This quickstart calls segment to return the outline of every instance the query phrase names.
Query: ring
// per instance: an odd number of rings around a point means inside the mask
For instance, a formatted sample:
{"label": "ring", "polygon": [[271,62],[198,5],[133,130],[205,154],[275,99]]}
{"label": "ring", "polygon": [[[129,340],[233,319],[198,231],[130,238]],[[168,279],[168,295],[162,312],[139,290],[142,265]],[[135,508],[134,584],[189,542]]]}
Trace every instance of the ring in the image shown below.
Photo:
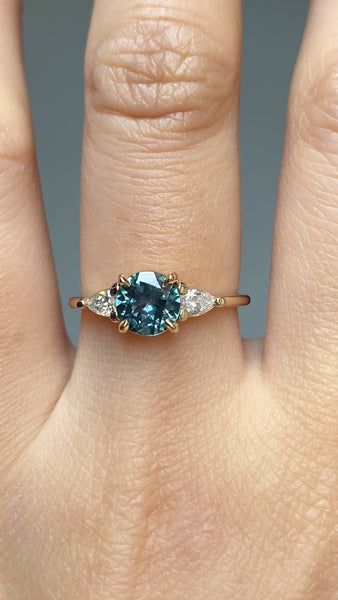
{"label": "ring", "polygon": [[179,329],[178,321],[186,321],[190,317],[198,317],[208,312],[214,308],[229,308],[247,305],[250,301],[250,297],[246,295],[217,297],[205,291],[189,287],[178,279],[176,273],[171,273],[167,275],[151,271],[141,271],[128,276],[120,275],[117,280],[110,288],[99,291],[89,298],[79,297],[73,297],[69,299],[69,307],[80,309],[88,309],[100,316],[107,317],[113,322],[118,324],[119,333],[125,333],[129,331],[142,336],[156,336],[166,332],[176,333]]}

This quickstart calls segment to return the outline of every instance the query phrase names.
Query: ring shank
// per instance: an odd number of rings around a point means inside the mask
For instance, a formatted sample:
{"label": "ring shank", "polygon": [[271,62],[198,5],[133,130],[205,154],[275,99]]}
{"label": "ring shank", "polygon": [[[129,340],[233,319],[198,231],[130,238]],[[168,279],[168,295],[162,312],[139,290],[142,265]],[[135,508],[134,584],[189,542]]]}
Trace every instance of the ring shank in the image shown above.
{"label": "ring shank", "polygon": [[84,299],[81,297],[72,297],[68,299],[68,304],[70,308],[79,309],[81,309],[85,307]]}
{"label": "ring shank", "polygon": [[[223,296],[219,298],[217,298],[217,306],[227,308],[236,307],[248,305],[251,301],[250,296],[246,295],[239,295],[237,296]],[[219,302],[220,300],[222,301],[223,299],[223,302]]]}
{"label": "ring shank", "polygon": [[[250,304],[250,297],[247,295],[239,295],[237,296],[223,296],[216,298],[216,306],[222,308],[229,308],[243,306]],[[81,309],[85,308],[85,299],[82,297],[71,297],[68,302],[69,307],[76,309]]]}

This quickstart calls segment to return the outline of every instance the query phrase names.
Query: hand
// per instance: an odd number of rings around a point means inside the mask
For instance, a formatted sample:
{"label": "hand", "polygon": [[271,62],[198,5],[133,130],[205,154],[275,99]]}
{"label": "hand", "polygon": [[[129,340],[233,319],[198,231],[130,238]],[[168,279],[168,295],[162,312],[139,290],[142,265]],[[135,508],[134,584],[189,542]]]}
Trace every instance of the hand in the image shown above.
{"label": "hand", "polygon": [[[75,355],[64,330],[41,198],[21,57],[18,0],[2,0],[0,4],[0,170],[0,467],[0,599],[7,600],[332,600],[338,599],[337,538],[337,365],[338,107],[338,1],[313,0],[291,91],[274,242],[270,298],[265,341],[246,343],[240,339],[236,309],[213,311],[207,316],[183,325],[180,335],[146,339],[130,334],[122,337],[107,320],[83,311],[79,347]],[[86,58],[86,87],[81,236],[83,294],[89,295],[110,284],[119,272],[129,274],[143,267],[166,272],[176,269],[184,281],[217,294],[237,294],[240,264],[240,205],[238,145],[238,110],[241,42],[240,3],[234,0],[184,1],[95,0]]]}

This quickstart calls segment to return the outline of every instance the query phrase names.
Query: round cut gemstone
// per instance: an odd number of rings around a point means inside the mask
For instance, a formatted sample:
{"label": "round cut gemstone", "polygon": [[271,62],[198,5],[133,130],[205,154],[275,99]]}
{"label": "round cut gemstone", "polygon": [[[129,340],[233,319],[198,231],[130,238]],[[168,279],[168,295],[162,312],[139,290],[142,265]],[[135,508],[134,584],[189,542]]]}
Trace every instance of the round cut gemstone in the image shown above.
{"label": "round cut gemstone", "polygon": [[115,307],[117,315],[120,320],[128,320],[130,331],[142,336],[153,336],[161,334],[167,329],[166,320],[176,322],[179,318],[181,303],[180,293],[177,284],[173,284],[165,285],[166,276],[156,272],[146,271],[133,274],[128,279],[130,287],[120,287],[115,298]]}

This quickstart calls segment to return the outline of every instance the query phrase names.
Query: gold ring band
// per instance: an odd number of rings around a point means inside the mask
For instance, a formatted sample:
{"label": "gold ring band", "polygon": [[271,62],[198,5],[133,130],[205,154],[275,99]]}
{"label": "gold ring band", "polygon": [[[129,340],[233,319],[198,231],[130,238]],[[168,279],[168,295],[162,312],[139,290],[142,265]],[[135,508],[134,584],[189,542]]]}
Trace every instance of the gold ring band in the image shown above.
{"label": "gold ring band", "polygon": [[144,336],[156,336],[167,331],[175,334],[179,328],[178,322],[186,320],[191,317],[197,317],[205,314],[214,308],[234,308],[250,304],[250,299],[249,295],[221,296],[215,296],[205,291],[191,287],[180,281],[175,272],[167,275],[152,271],[141,271],[128,276],[120,275],[111,287],[100,291],[89,297],[71,297],[68,302],[70,307],[76,309],[88,309],[100,316],[109,317],[114,323],[118,323],[118,328],[121,333],[131,332]]}
{"label": "gold ring band", "polygon": [[[231,308],[244,306],[250,304],[250,296],[246,295],[239,295],[235,296],[226,296],[216,297],[215,307],[224,308]],[[75,309],[79,309],[88,308],[87,303],[89,299],[82,297],[70,297],[68,303],[69,307]]]}

